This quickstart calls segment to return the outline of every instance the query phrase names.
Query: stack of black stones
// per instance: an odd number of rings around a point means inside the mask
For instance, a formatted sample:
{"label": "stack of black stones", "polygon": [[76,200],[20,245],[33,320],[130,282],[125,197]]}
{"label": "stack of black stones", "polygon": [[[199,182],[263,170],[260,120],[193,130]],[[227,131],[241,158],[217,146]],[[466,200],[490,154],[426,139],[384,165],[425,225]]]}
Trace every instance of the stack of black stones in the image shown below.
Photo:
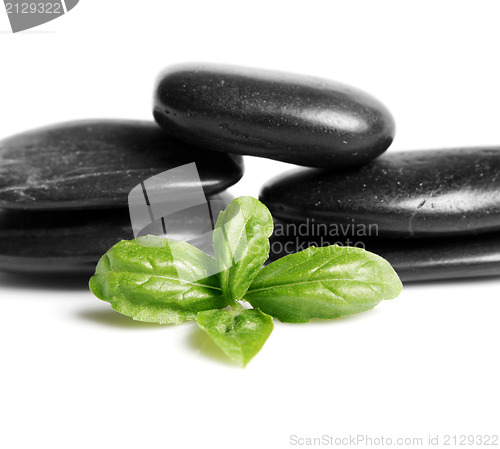
{"label": "stack of black stones", "polygon": [[[68,123],[36,130],[0,141],[0,269],[6,271],[36,273],[65,273],[91,275],[100,257],[119,240],[134,238],[128,208],[128,196],[131,189],[150,177],[169,169],[192,162],[196,163],[205,194],[211,200],[243,177],[243,164],[241,156],[203,150],[174,139],[153,122],[127,121],[104,121],[100,120]],[[200,225],[195,222],[206,218],[189,215],[189,222],[180,225],[193,231],[193,238]]]}
{"label": "stack of black stones", "polygon": [[131,189],[151,176],[187,163],[196,162],[207,198],[219,195],[243,176],[242,155],[263,157],[305,166],[266,183],[260,198],[270,209],[276,222],[271,244],[271,260],[309,247],[333,244],[362,246],[388,259],[404,281],[499,275],[500,267],[500,148],[465,148],[384,153],[394,140],[395,122],[386,107],[370,95],[349,86],[316,78],[244,68],[209,65],[182,65],[168,70],[161,75],[155,93],[154,117],[157,123],[126,121],[93,121],[64,124],[25,133],[0,141],[0,269],[26,272],[91,273],[101,255],[119,240],[133,238],[127,207],[127,196]]}

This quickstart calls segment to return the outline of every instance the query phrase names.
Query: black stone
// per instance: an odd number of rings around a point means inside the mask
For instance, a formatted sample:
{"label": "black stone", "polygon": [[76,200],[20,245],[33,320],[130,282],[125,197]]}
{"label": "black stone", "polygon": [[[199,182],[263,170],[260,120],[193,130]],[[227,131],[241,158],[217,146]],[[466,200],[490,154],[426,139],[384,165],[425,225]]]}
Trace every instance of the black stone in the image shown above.
{"label": "black stone", "polygon": [[[33,211],[0,209],[0,271],[19,273],[77,274],[90,275],[94,273],[97,262],[104,253],[120,240],[134,238],[128,210],[121,208],[106,210]],[[192,211],[181,212],[167,218],[169,237],[186,240],[203,250],[210,252],[211,241],[209,236],[199,237],[207,228],[207,216],[195,215]],[[219,210],[223,209],[234,198],[226,192],[210,198],[213,215],[217,216]]]}
{"label": "black stone", "polygon": [[285,221],[326,223],[332,225],[349,225],[372,228],[371,234],[390,238],[409,237],[413,238],[448,237],[500,231],[500,148],[468,148],[460,149],[396,152],[385,155],[363,167],[337,172],[313,169],[303,169],[287,174],[269,182],[262,190],[261,199],[269,208],[275,217]]}
{"label": "black stone", "polygon": [[159,78],[155,96],[154,115],[157,122],[176,137],[196,145],[210,149],[263,157],[313,167],[339,167],[361,165],[375,158],[387,149],[393,140],[395,129],[394,120],[385,106],[372,96],[355,88],[327,80],[306,76],[240,67],[197,64],[177,66],[166,70]]}
{"label": "black stone", "polygon": [[348,239],[344,238],[317,235],[309,237],[290,232],[287,234],[275,235],[270,238],[271,248],[269,263],[286,255],[305,249],[310,246],[325,246],[336,243],[342,245],[362,247],[383,257],[391,263],[403,282],[455,279],[496,276],[500,276],[500,233],[485,234],[465,239],[458,237],[454,238],[432,239],[372,239],[353,236]]}
{"label": "black stone", "polygon": [[127,209],[114,209],[115,210],[79,211],[34,211],[4,210],[0,211],[0,270],[10,272],[92,274],[99,259],[109,248],[122,239],[132,239],[133,235]]}
{"label": "black stone", "polygon": [[90,121],[72,122],[26,132],[0,141],[0,207],[43,210],[122,207],[127,205],[127,197],[133,187],[150,177],[169,169],[196,161],[205,194],[211,195],[224,190],[238,181],[243,176],[243,163],[241,157],[198,149],[172,138],[154,123],[128,120]]}

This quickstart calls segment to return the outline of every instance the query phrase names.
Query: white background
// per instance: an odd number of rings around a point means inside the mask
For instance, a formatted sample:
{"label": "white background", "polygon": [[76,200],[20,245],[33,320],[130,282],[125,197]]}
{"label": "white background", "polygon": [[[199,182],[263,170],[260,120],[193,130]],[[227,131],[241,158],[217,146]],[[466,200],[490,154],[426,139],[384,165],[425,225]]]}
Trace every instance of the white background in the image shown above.
{"label": "white background", "polygon": [[[305,436],[364,434],[374,437],[422,437],[451,434],[500,434],[500,377],[499,354],[500,279],[407,285],[399,299],[385,302],[374,310],[352,318],[301,325],[278,324],[262,351],[243,371],[227,362],[192,325],[160,326],[137,323],[112,311],[85,289],[66,281],[46,282],[0,275],[0,448],[195,448],[290,448],[290,435]],[[165,65],[186,61],[213,61],[287,70],[327,77],[363,88],[381,99],[392,110],[397,122],[397,137],[390,150],[500,144],[500,5],[494,1],[354,1],[175,1],[84,0],[66,16],[28,32],[12,35],[0,4],[0,137],[51,122],[93,117],[150,118],[154,78]],[[289,165],[246,157],[247,175],[232,191],[236,194],[257,195],[262,183]]]}

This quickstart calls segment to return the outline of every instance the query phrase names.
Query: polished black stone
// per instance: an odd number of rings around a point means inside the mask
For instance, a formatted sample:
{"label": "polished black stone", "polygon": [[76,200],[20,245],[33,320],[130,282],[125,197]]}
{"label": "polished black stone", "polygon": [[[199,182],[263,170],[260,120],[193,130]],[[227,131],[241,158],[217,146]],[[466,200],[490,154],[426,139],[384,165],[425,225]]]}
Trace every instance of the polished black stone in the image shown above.
{"label": "polished black stone", "polygon": [[500,148],[468,148],[440,150],[395,152],[386,154],[369,164],[359,168],[337,172],[313,169],[301,169],[272,180],[262,189],[261,198],[275,217],[287,221],[312,221],[337,225],[352,225],[360,227],[371,227],[371,234],[389,238],[398,237],[449,237],[457,235],[471,235],[500,230]]}
{"label": "polished black stone", "polygon": [[[128,209],[116,208],[107,210],[29,211],[24,210],[0,209],[0,271],[22,273],[82,274],[92,275],[98,261],[105,252],[121,239],[134,239]],[[212,229],[209,216],[197,214],[196,209],[189,209],[165,218],[169,237],[179,240],[186,240],[203,250],[210,252],[211,236],[201,234]],[[220,211],[234,198],[225,192],[209,198],[212,208],[212,215],[216,217]]]}
{"label": "polished black stone", "polygon": [[393,140],[395,129],[394,120],[385,106],[372,96],[355,88],[327,80],[305,76],[240,67],[199,64],[176,66],[168,69],[160,76],[155,95],[154,116],[159,124],[178,138],[199,146],[210,149],[263,157],[311,167],[339,167],[361,165],[375,158],[387,149]]}
{"label": "polished black stone", "polygon": [[[330,244],[336,244],[362,247],[383,257],[391,263],[403,282],[455,279],[494,276],[500,276],[500,233],[485,234],[464,239],[460,237],[436,239],[376,239],[357,236],[335,236],[325,235],[301,236],[299,232],[293,231],[294,225],[286,232],[286,225],[282,228],[277,224],[277,233],[270,238],[270,246],[271,250],[269,262],[311,246],[326,246]],[[278,232],[283,228],[285,232]]]}
{"label": "polished black stone", "polygon": [[120,240],[133,238],[128,211],[124,209],[88,211],[34,211],[4,210],[0,211],[0,270],[11,272],[92,274],[99,259],[108,249]]}
{"label": "polished black stone", "polygon": [[170,137],[153,122],[122,120],[100,120],[65,123],[20,134],[0,141],[0,207],[30,209],[72,209],[123,207],[127,205],[127,198],[131,189],[151,176],[181,165],[196,162],[205,193],[210,195],[224,190],[238,181],[243,175],[242,157],[198,149]]}

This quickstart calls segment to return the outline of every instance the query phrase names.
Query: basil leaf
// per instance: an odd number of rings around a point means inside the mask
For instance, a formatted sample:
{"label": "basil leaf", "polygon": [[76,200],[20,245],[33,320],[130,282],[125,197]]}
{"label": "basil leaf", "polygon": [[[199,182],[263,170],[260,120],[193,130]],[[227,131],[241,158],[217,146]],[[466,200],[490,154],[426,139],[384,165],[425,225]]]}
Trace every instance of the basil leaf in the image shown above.
{"label": "basil leaf", "polygon": [[198,313],[196,319],[198,324],[229,357],[243,367],[258,353],[268,338],[272,331],[274,326],[272,318],[259,310],[255,309],[246,310],[211,310]]}
{"label": "basil leaf", "polygon": [[313,317],[327,319],[350,315],[369,310],[376,306],[380,301],[397,297],[401,291],[402,285],[396,273],[388,262],[379,256],[359,248],[334,246],[320,248],[311,247],[303,251],[286,256],[270,264],[261,271],[252,284],[245,297],[249,303],[283,322],[301,323],[310,321]]}
{"label": "basil leaf", "polygon": [[226,209],[220,213],[213,233],[213,245],[220,272],[221,290],[229,302],[242,299],[250,285],[269,256],[269,237],[273,231],[273,224],[272,217],[266,206],[256,199],[251,197],[239,197],[230,203]]}
{"label": "basil leaf", "polygon": [[197,312],[214,308],[223,308],[228,306],[219,286],[216,263],[214,259],[186,242],[179,242],[153,236],[146,236],[135,240],[119,242],[102,257],[97,266],[95,275],[90,279],[90,289],[99,299],[110,302],[115,310],[136,320],[149,322],[178,324],[187,319],[194,319]]}

